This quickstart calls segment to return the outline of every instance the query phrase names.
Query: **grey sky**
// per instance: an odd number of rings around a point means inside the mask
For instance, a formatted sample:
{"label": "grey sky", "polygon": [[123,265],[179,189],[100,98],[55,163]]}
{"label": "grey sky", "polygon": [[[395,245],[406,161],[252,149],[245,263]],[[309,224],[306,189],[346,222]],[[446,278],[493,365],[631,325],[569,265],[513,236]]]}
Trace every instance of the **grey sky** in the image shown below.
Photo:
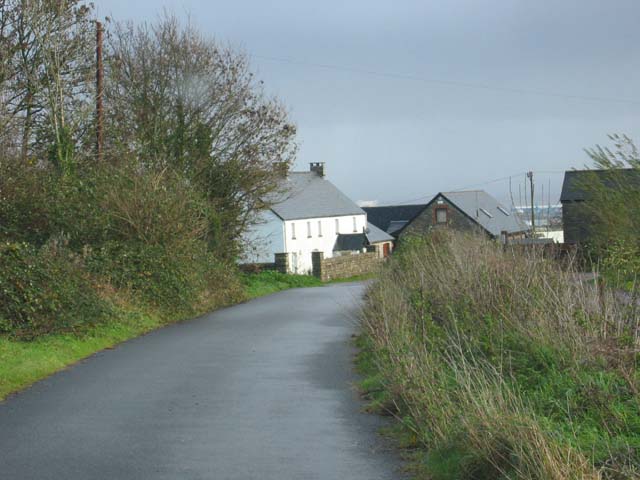
{"label": "grey sky", "polygon": [[[378,200],[382,203],[425,200],[434,193],[475,185],[514,174],[513,188],[516,199],[526,170],[534,170],[540,186],[552,181],[552,202],[558,199],[562,174],[549,173],[587,164],[583,148],[607,143],[607,133],[626,133],[640,141],[640,56],[636,53],[640,40],[640,2],[633,0],[596,1],[592,0],[503,0],[379,1],[349,0],[300,1],[96,0],[99,16],[112,15],[115,19],[154,20],[164,7],[180,15],[188,15],[204,32],[246,51],[268,91],[283,99],[299,129],[300,151],[296,168],[307,168],[308,162],[326,161],[329,178],[355,200]],[[508,179],[480,186],[506,202],[510,196]],[[546,93],[516,93],[509,89]]]}

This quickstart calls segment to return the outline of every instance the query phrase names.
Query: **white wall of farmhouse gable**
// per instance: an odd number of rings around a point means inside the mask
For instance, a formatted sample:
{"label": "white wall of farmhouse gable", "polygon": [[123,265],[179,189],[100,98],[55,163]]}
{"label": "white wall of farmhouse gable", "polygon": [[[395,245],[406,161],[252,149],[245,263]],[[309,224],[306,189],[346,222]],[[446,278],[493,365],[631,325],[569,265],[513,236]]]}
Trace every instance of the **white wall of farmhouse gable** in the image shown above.
{"label": "white wall of farmhouse gable", "polygon": [[248,228],[243,237],[243,253],[240,259],[240,263],[273,263],[275,253],[280,253],[285,251],[284,229],[284,222],[270,210],[262,212],[254,225]]}
{"label": "white wall of farmhouse gable", "polygon": [[338,234],[362,233],[366,226],[366,214],[356,215],[288,220],[284,222],[285,240],[285,252],[289,254],[289,264],[291,273],[309,274],[312,270],[311,253],[315,251],[323,251],[325,259],[333,256],[333,249]]}

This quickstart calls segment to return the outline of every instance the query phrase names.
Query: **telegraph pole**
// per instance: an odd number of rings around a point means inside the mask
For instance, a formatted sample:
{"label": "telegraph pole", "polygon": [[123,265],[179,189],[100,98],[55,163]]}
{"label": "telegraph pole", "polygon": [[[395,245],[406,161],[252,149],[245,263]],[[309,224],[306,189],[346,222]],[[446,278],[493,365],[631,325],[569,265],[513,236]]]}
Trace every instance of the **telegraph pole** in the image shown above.
{"label": "telegraph pole", "polygon": [[96,151],[97,159],[100,163],[103,158],[103,128],[104,124],[103,99],[103,66],[102,51],[103,43],[102,39],[103,35],[103,30],[102,23],[96,20]]}
{"label": "telegraph pole", "polygon": [[531,229],[532,235],[535,235],[535,223],[534,200],[534,191],[533,174],[532,170],[527,173],[527,178],[529,179],[530,183],[531,208]]}

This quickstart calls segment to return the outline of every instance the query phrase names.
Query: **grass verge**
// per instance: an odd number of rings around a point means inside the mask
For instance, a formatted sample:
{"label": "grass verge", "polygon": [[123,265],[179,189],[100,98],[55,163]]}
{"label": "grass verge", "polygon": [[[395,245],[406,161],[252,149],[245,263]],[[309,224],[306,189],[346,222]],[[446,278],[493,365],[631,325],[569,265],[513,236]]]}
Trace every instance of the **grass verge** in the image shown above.
{"label": "grass verge", "polygon": [[329,284],[344,283],[370,280],[374,278],[374,274],[361,275],[324,282],[313,276],[307,275],[284,274],[274,271],[264,271],[259,273],[247,273],[243,275],[243,281],[247,298],[251,299],[293,288],[317,287]]}
{"label": "grass verge", "polygon": [[511,251],[483,238],[441,232],[430,238],[406,241],[369,290],[363,314],[363,336],[358,340],[361,351],[357,364],[365,377],[361,386],[370,397],[372,409],[395,414],[402,428],[396,431],[406,447],[417,447],[413,464],[417,477],[432,480],[566,480],[621,480],[640,478],[640,317],[636,307],[618,303],[613,293],[578,279],[570,265],[561,266],[536,251]]}
{"label": "grass verge", "polygon": [[31,341],[22,341],[0,336],[0,401],[10,394],[26,387],[43,378],[99,351],[148,332],[166,324],[159,316],[148,313],[130,311],[109,322],[89,327],[83,333],[52,334],[39,337]]}

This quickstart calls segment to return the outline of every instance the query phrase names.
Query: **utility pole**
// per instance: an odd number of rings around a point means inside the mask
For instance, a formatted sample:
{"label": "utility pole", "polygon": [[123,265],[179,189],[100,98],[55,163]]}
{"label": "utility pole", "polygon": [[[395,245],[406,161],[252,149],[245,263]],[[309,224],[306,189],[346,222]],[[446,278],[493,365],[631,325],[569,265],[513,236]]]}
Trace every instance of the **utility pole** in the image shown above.
{"label": "utility pole", "polygon": [[531,229],[532,235],[535,235],[535,223],[534,200],[534,191],[533,174],[532,170],[527,173],[527,178],[529,179],[530,185],[531,207]]}
{"label": "utility pole", "polygon": [[103,43],[102,39],[103,35],[103,30],[102,23],[96,20],[96,151],[97,159],[100,163],[103,158],[103,128],[104,124],[103,99],[103,66],[102,51]]}

